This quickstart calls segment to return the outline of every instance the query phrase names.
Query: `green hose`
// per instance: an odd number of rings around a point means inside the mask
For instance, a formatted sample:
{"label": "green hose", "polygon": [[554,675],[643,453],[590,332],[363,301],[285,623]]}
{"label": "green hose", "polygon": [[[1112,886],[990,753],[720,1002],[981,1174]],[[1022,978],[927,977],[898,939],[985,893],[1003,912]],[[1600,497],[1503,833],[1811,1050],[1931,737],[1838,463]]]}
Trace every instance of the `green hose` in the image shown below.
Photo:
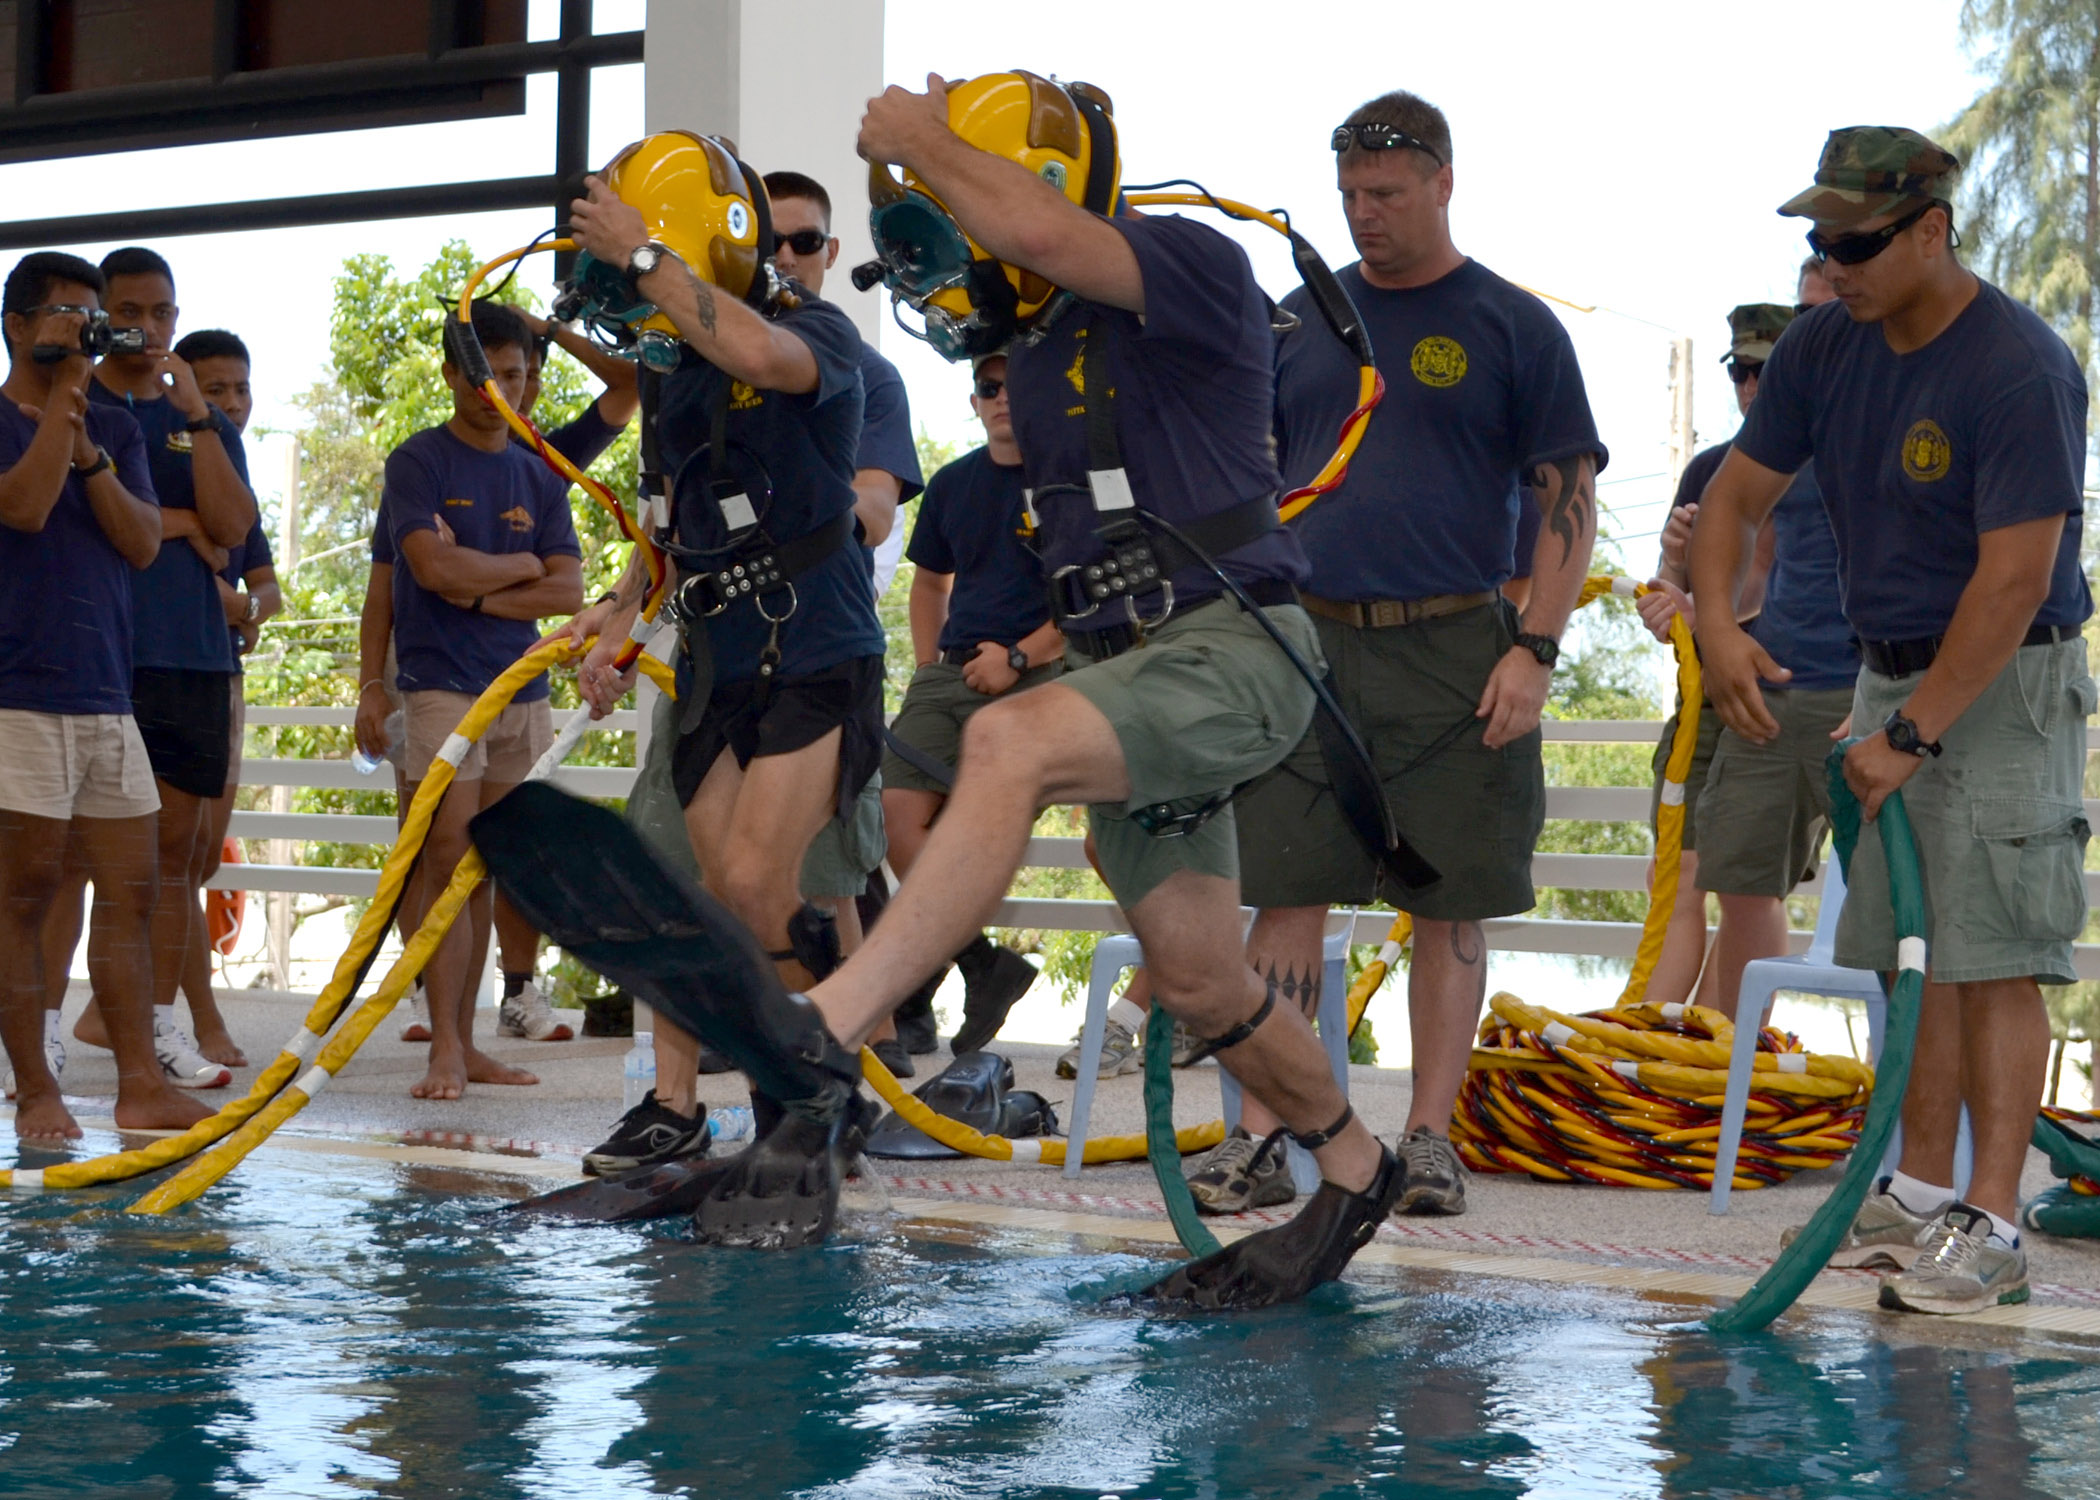
{"label": "green hose", "polygon": [[1168,1215],[1184,1248],[1196,1259],[1212,1254],[1223,1247],[1202,1222],[1182,1172],[1181,1157],[1172,1117],[1174,1087],[1172,1074],[1173,1018],[1157,1003],[1150,1010],[1144,1042],[1144,1095],[1148,1155],[1155,1172]]}
{"label": "green hose", "polygon": [[[1795,1302],[1840,1245],[1877,1174],[1899,1117],[1911,1064],[1924,981],[1922,962],[1918,967],[1901,967],[1889,999],[1882,1051],[1876,1065],[1875,1087],[1860,1134],[1841,1180],[1803,1230],[1738,1302],[1715,1313],[1706,1323],[1714,1332],[1752,1332],[1766,1327]],[[1886,798],[1874,823],[1882,840],[1898,939],[1925,938],[1925,918],[1920,867],[1901,793]],[[1860,832],[1861,808],[1843,777],[1843,757],[1855,739],[1836,746],[1829,759],[1834,847],[1849,879],[1852,855]]]}

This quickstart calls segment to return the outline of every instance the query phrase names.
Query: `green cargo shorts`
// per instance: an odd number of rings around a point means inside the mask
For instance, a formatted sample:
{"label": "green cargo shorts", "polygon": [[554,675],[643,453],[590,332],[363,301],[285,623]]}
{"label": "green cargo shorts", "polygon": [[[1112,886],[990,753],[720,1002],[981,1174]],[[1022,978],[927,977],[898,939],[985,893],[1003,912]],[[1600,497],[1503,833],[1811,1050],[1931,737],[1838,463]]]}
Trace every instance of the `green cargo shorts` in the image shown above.
{"label": "green cargo shorts", "polygon": [[[658,694],[652,712],[650,742],[628,797],[626,817],[660,858],[698,880],[700,873],[673,785],[672,758],[677,736],[679,705],[667,695]],[[816,902],[858,895],[887,852],[880,803],[881,778],[877,776],[864,788],[848,820],[834,819],[823,826],[806,854],[800,879],[803,897]]]}
{"label": "green cargo shorts", "polygon": [[[1062,685],[1078,692],[1108,719],[1121,747],[1133,794],[1128,804],[1089,806],[1089,822],[1103,879],[1126,910],[1179,870],[1236,880],[1240,871],[1232,807],[1228,805],[1187,836],[1156,837],[1131,819],[1132,811],[1165,806],[1184,812],[1255,777],[1277,764],[1308,731],[1315,702],[1313,690],[1257,622],[1227,598],[1178,612],[1141,647],[1100,663],[1068,651]],[[1316,672],[1322,665],[1313,621],[1294,603],[1263,611]]]}
{"label": "green cargo shorts", "polygon": [[[1536,730],[1495,751],[1481,744],[1485,722],[1473,718],[1491,670],[1512,645],[1512,611],[1494,604],[1405,626],[1357,628],[1320,616],[1313,621],[1342,707],[1368,743],[1403,837],[1439,870],[1442,880],[1424,893],[1381,890],[1381,873],[1336,806],[1316,735],[1307,735],[1280,766],[1241,793],[1236,807],[1244,901],[1268,909],[1364,903],[1381,895],[1432,921],[1473,920],[1521,912],[1534,904],[1529,865],[1544,819],[1543,741]],[[1457,740],[1432,754],[1431,747],[1461,723]]]}
{"label": "green cargo shorts", "polygon": [[[1697,850],[1698,813],[1722,729],[1721,722],[1710,701],[1702,701],[1693,759],[1684,786],[1683,850]],[[1681,699],[1676,709],[1665,723],[1651,760],[1651,779],[1650,832],[1657,830],[1665,768],[1683,711]]]}
{"label": "green cargo shorts", "polygon": [[1700,890],[1726,895],[1782,897],[1813,873],[1829,818],[1827,758],[1834,744],[1830,736],[1852,710],[1852,688],[1813,690],[1764,687],[1765,708],[1781,727],[1770,743],[1757,744],[1723,726],[1707,777],[1701,806],[1697,883]]}
{"label": "green cargo shorts", "polygon": [[[892,735],[952,770],[960,760],[963,724],[983,706],[1058,678],[1065,669],[1061,660],[1031,668],[1012,689],[995,697],[981,694],[965,682],[962,667],[936,660],[917,667],[890,728]],[[951,789],[886,747],[881,767],[881,781],[886,786],[946,795]]]}
{"label": "green cargo shorts", "polygon": [[[2046,984],[2074,981],[2073,948],[2087,917],[2083,862],[2089,831],[2082,802],[2086,720],[2097,700],[2082,639],[2024,647],[1941,739],[1943,755],[1926,758],[1901,789],[1923,869],[1931,979],[1946,984],[2028,976]],[[1897,952],[1887,873],[1879,838],[1871,824],[1862,826],[1836,939],[1838,964],[1884,972],[1895,968]],[[1854,729],[1877,727],[1909,698],[1923,674],[1891,678],[1862,670],[1853,700]]]}

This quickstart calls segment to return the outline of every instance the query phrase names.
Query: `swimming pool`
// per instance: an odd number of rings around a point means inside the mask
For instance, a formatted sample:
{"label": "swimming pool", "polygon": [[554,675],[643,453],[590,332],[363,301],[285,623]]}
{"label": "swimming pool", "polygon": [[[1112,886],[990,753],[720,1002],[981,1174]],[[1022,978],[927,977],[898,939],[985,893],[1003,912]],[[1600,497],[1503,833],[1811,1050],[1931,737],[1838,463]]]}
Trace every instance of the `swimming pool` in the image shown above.
{"label": "swimming pool", "polygon": [[0,1201],[0,1494],[164,1496],[883,1496],[1228,1497],[1245,1496],[2090,1496],[2100,1492],[2100,1346],[1931,1327],[1932,1339],[1890,1344],[1882,1321],[1824,1313],[1759,1338],[1721,1342],[1691,1326],[1693,1305],[1422,1272],[1365,1274],[1296,1308],[1225,1318],[1164,1318],[1072,1301],[1069,1286],[1141,1262],[1070,1238],[863,1217],[831,1248],[775,1256],[693,1250],[669,1230],[572,1229],[481,1217],[500,1197],[488,1179],[454,1171],[267,1149],[193,1209],[159,1220],[112,1213],[129,1192]]}

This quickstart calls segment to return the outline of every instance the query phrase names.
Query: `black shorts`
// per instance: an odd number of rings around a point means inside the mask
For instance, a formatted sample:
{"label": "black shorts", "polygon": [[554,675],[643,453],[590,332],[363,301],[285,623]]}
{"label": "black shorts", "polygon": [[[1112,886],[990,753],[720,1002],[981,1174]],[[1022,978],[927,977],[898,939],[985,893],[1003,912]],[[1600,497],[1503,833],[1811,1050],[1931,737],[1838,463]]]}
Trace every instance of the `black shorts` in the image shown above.
{"label": "black shorts", "polygon": [[133,714],[156,778],[183,793],[208,800],[224,794],[230,771],[230,721],[233,684],[241,680],[233,673],[183,669],[136,668],[132,684]]}
{"label": "black shorts", "polygon": [[835,727],[842,729],[839,757],[838,812],[844,817],[879,766],[882,752],[883,657],[866,655],[810,674],[774,680],[769,691],[757,679],[715,684],[697,725],[680,737],[673,753],[673,784],[680,807],[687,806],[710,768],[726,749],[742,768],[755,758],[787,754],[811,744]]}

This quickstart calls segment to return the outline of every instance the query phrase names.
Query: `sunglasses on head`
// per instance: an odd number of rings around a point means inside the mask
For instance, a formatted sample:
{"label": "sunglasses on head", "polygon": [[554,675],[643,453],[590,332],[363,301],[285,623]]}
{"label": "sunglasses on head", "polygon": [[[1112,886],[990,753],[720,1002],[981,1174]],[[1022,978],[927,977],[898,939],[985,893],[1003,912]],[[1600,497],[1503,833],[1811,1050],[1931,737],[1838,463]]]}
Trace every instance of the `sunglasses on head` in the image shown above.
{"label": "sunglasses on head", "polygon": [[1412,148],[1429,155],[1440,167],[1446,164],[1442,155],[1423,141],[1393,126],[1378,121],[1357,125],[1346,124],[1336,127],[1330,139],[1331,149],[1339,153],[1353,145],[1368,152]]}
{"label": "sunglasses on head", "polygon": [[975,381],[975,393],[977,398],[984,401],[995,400],[1005,388],[1005,381],[999,378],[981,377]]}
{"label": "sunglasses on head", "polygon": [[1843,235],[1827,239],[1817,230],[1811,229],[1806,236],[1806,241],[1814,257],[1819,261],[1832,260],[1847,266],[1861,264],[1880,255],[1897,236],[1915,224],[1931,209],[1941,205],[1935,200],[1926,203],[1880,229],[1864,233]]}
{"label": "sunglasses on head", "polygon": [[1737,359],[1730,361],[1727,367],[1728,374],[1733,383],[1740,385],[1760,375],[1763,367],[1763,362]]}
{"label": "sunglasses on head", "polygon": [[773,254],[777,255],[783,246],[789,247],[798,255],[807,256],[817,254],[825,248],[829,237],[824,231],[816,229],[804,229],[788,234],[776,233],[773,238]]}

